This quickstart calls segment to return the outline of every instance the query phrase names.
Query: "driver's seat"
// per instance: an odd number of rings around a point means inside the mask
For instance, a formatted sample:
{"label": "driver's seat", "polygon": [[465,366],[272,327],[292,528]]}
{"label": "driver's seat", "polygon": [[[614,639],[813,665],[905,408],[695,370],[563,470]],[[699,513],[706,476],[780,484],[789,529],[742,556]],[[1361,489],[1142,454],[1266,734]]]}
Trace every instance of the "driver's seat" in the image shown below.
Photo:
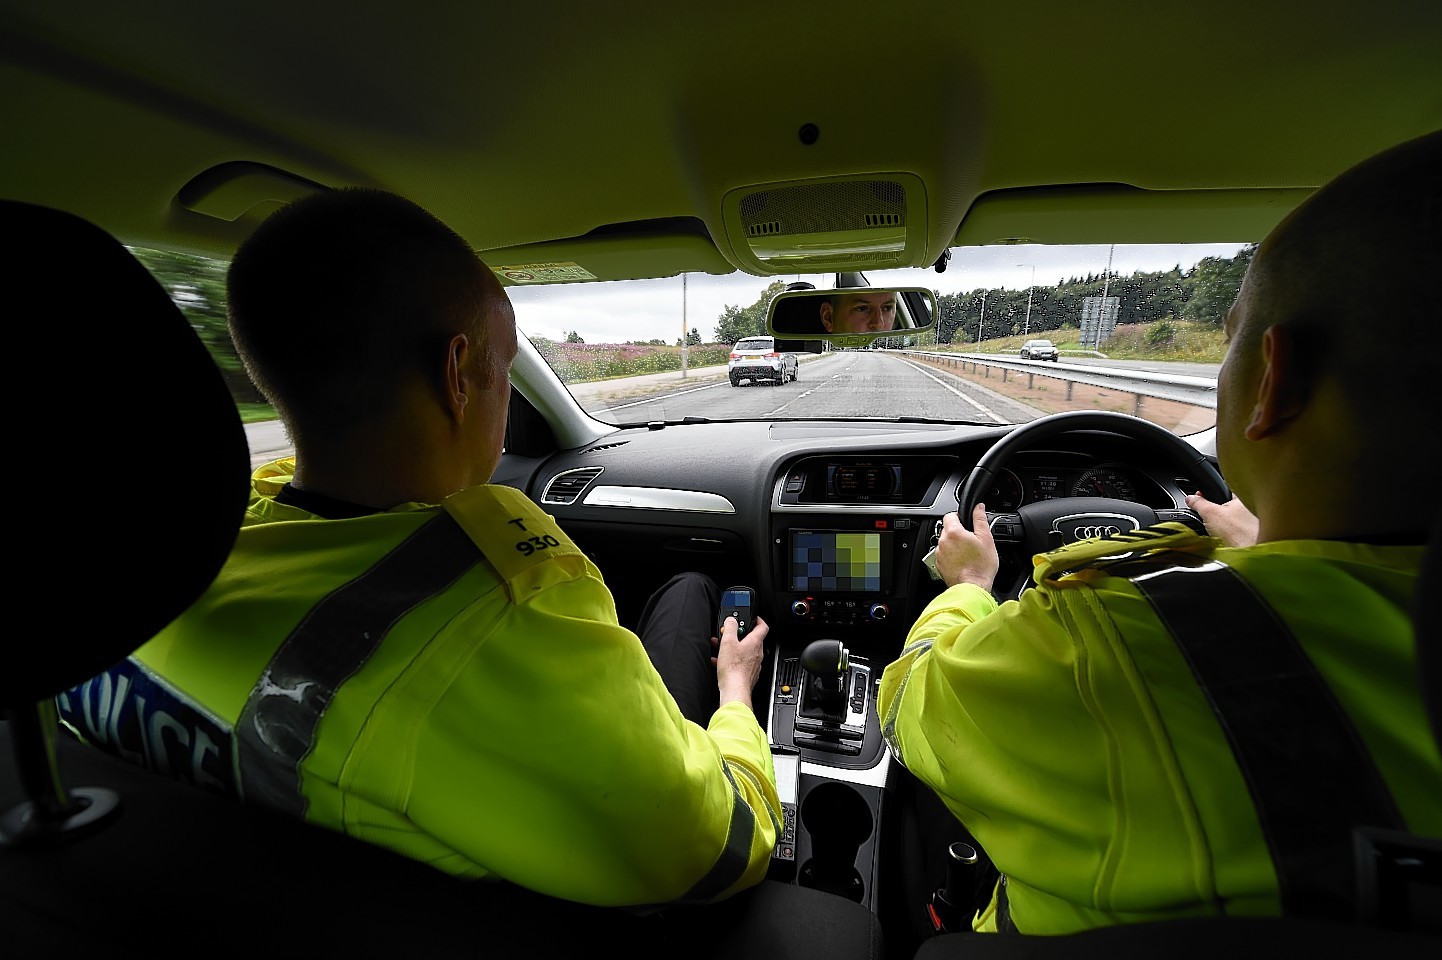
{"label": "driver's seat", "polygon": [[[0,227],[12,240],[0,283],[21,361],[43,361],[53,380],[25,416],[23,450],[40,507],[16,510],[10,545],[21,564],[11,593],[17,621],[35,624],[23,641],[12,639],[0,680],[0,770],[19,774],[0,777],[0,925],[4,956],[60,955],[149,956],[196,952],[214,958],[280,951],[285,956],[446,955],[500,957],[579,955],[610,947],[638,957],[754,957],[880,960],[881,926],[867,907],[820,891],[768,881],[723,903],[640,916],[541,896],[511,885],[459,880],[416,861],[307,823],[223,799],[110,756],[56,730],[52,697],[130,654],[195,600],[220,570],[238,531],[248,491],[249,457],[243,425],[220,374],[190,324],[140,263],[107,233],[63,211],[0,200]],[[131,417],[124,422],[105,422],[118,407]]]}

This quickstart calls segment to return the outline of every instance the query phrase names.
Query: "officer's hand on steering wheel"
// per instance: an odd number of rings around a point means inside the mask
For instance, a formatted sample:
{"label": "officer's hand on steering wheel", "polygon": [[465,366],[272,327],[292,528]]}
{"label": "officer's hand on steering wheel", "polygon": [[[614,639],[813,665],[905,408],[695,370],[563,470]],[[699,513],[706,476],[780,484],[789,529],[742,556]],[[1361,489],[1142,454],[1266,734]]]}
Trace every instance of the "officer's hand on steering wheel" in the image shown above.
{"label": "officer's hand on steering wheel", "polygon": [[1259,531],[1259,520],[1245,506],[1239,498],[1235,497],[1224,503],[1214,503],[1198,492],[1186,496],[1186,505],[1201,517],[1209,535],[1221,539],[1227,546],[1236,547],[1254,546],[1257,542]]}
{"label": "officer's hand on steering wheel", "polygon": [[948,587],[963,583],[972,583],[991,593],[1000,565],[999,555],[989,527],[984,504],[979,502],[973,510],[972,519],[973,530],[967,530],[955,511],[944,515],[935,560],[937,571]]}

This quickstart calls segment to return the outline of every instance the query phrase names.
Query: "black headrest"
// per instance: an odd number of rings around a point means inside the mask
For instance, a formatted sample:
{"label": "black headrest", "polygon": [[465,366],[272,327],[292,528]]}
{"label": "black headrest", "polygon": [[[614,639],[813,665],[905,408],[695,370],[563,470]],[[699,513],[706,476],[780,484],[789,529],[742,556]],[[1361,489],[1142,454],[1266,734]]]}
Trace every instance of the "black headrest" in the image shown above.
{"label": "black headrest", "polygon": [[9,253],[0,261],[0,292],[12,377],[7,385],[14,433],[5,489],[11,498],[5,550],[12,574],[0,682],[0,710],[38,701],[93,676],[138,648],[192,603],[215,577],[234,543],[248,492],[249,455],[242,421],[221,375],[194,329],[151,274],[111,235],[70,213],[0,199],[0,220]]}

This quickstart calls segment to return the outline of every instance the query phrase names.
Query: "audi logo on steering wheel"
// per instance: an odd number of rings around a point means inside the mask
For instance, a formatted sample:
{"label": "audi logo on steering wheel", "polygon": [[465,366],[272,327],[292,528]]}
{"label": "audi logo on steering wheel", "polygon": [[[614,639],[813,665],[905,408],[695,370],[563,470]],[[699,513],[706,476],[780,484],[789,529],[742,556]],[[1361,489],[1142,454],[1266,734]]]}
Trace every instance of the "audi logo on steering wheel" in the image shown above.
{"label": "audi logo on steering wheel", "polygon": [[1061,517],[1054,520],[1052,532],[1060,536],[1065,544],[1082,540],[1114,536],[1137,528],[1139,524],[1135,518],[1114,514],[1087,514]]}

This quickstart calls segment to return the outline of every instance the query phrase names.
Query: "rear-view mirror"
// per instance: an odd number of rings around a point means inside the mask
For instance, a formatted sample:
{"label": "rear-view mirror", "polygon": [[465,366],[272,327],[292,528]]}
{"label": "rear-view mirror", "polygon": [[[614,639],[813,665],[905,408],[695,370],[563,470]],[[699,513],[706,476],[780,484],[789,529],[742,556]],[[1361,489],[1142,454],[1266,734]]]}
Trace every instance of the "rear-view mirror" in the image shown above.
{"label": "rear-view mirror", "polygon": [[865,287],[790,291],[777,294],[768,308],[767,329],[772,336],[801,340],[830,342],[833,346],[862,346],[881,338],[922,332],[934,326],[937,312],[934,292],[924,288]]}

